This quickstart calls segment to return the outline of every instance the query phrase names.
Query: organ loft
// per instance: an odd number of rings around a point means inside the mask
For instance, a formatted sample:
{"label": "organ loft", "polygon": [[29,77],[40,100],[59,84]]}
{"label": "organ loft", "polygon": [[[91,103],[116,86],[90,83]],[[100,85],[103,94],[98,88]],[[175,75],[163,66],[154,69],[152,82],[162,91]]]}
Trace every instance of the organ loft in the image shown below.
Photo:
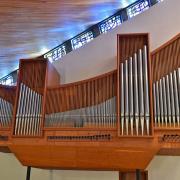
{"label": "organ loft", "polygon": [[[45,54],[35,58],[24,58],[19,60],[19,68],[17,72],[16,83],[12,85],[2,84],[0,78],[0,180],[2,175],[1,164],[1,154],[11,154],[21,166],[26,168],[26,180],[31,180],[31,167],[51,172],[48,180],[57,180],[52,171],[57,170],[91,171],[118,172],[118,180],[150,180],[147,168],[155,156],[180,156],[180,33],[176,31],[169,32],[169,25],[166,29],[156,30],[161,28],[161,24],[155,23],[148,27],[150,18],[154,22],[160,15],[156,9],[160,8],[161,0],[141,0],[121,9],[112,16],[93,26]],[[157,3],[157,6],[151,8],[153,13],[145,14],[148,19],[145,26],[141,16],[137,16],[138,27],[133,24],[133,17],[148,9]],[[93,1],[79,1],[74,2],[77,7],[79,3],[83,8],[93,3]],[[51,8],[50,5],[56,9],[55,1],[48,1],[44,0],[40,2]],[[0,44],[0,72],[2,63],[3,50]],[[41,13],[42,25],[45,19],[49,23],[46,13]],[[155,43],[157,35],[163,37],[163,43]],[[78,48],[93,40],[92,44],[81,49],[83,54]],[[122,26],[123,29],[107,32],[117,26]],[[5,4],[2,8],[0,3],[0,17],[2,16],[1,9],[6,8]],[[163,14],[166,3],[162,2]],[[97,41],[92,39],[102,34]],[[70,180],[62,176],[59,180]],[[35,3],[30,10],[34,13]],[[67,77],[68,72],[71,76],[71,82]],[[71,3],[62,1],[68,7]],[[58,17],[52,13],[49,18]],[[1,43],[1,32],[3,28],[0,28],[0,41]],[[158,47],[152,48],[153,42]],[[130,22],[122,24],[126,19]],[[61,64],[57,61],[62,57]],[[28,32],[23,32],[24,38]],[[115,36],[115,46],[112,42]],[[88,55],[92,62],[88,62]],[[21,15],[21,6],[18,11]],[[60,30],[51,30],[55,33]],[[87,62],[81,61],[83,57]],[[80,3],[86,2],[86,6]],[[165,39],[165,33],[169,35]],[[97,59],[101,59],[105,61],[97,61]],[[63,57],[68,53],[67,58]],[[154,169],[158,168],[158,163]],[[39,26],[35,23],[34,27]]]}
{"label": "organ loft", "polygon": [[153,52],[149,52],[149,34],[143,33],[136,34],[119,34],[117,37],[117,68],[110,72],[85,80],[68,84],[61,84],[61,78],[59,74],[50,62],[46,59],[39,58],[35,59],[24,59],[20,60],[17,86],[0,86],[1,119],[0,120],[0,147],[1,151],[14,153],[17,158],[24,166],[41,168],[68,169],[109,170],[136,170],[137,177],[143,177],[143,171],[156,154],[163,155],[179,155],[180,149],[179,143],[180,139],[179,129],[180,123],[179,115],[180,91],[180,63],[179,59],[180,38],[179,34]]}

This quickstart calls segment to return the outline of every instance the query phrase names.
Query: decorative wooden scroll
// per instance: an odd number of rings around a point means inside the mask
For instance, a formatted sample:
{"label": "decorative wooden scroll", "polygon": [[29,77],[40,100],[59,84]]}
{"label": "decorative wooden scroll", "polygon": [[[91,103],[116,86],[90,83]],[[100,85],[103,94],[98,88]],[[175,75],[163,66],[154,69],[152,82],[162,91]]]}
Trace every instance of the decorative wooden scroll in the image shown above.
{"label": "decorative wooden scroll", "polygon": [[176,36],[168,42],[156,50],[151,54],[152,64],[152,73],[153,87],[154,119],[154,123],[156,128],[171,128],[173,129],[180,128],[180,34]]}
{"label": "decorative wooden scroll", "polygon": [[151,96],[152,98],[151,91],[151,75],[149,53],[149,41],[148,34],[125,34],[123,35],[118,35],[117,63],[118,75],[118,99],[117,97],[118,103],[117,105],[119,121],[118,119],[119,125],[118,129],[120,136],[148,136],[152,134],[152,105]]}
{"label": "decorative wooden scroll", "polygon": [[[40,136],[42,133],[43,111],[44,109],[44,96],[45,90],[48,85],[52,85],[60,83],[59,82],[58,74],[54,68],[49,64],[47,60],[43,59],[31,59],[29,60],[22,60],[21,59],[20,64],[17,87],[18,87],[17,91],[15,107],[14,122],[14,129],[13,134],[17,136]],[[53,80],[52,82],[52,77],[56,77]]]}
{"label": "decorative wooden scroll", "polygon": [[0,85],[0,131],[5,128],[7,128],[11,127],[12,123],[13,109],[15,101],[15,95],[16,87],[14,86],[10,86]]}
{"label": "decorative wooden scroll", "polygon": [[116,82],[116,71],[115,71],[87,80],[69,84],[57,86],[58,87],[48,88],[46,93],[45,114],[45,127],[81,128],[93,127],[102,128],[109,128],[116,127],[116,87],[117,89]]}

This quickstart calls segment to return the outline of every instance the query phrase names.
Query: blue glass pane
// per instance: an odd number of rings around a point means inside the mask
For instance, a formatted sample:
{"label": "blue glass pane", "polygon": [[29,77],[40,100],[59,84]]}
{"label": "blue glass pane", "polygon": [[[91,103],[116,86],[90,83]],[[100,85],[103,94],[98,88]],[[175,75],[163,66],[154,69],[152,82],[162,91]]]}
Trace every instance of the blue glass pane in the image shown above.
{"label": "blue glass pane", "polygon": [[5,78],[0,81],[0,84],[5,85],[10,85],[8,86],[15,85],[14,81],[13,83],[13,78],[10,74],[9,76]]}
{"label": "blue glass pane", "polygon": [[66,49],[65,45],[61,45],[61,46],[55,49],[44,55],[44,58],[49,58],[47,59],[51,62],[55,61],[59,59],[65,55],[66,55]]}
{"label": "blue glass pane", "polygon": [[73,49],[77,49],[84,45],[85,44],[89,42],[94,39],[92,31],[89,31],[85,33],[80,35],[81,36],[75,37],[75,38],[71,40],[72,47]]}
{"label": "blue glass pane", "polygon": [[119,15],[115,16],[113,16],[102,22],[99,26],[100,31],[101,33],[105,33],[114,28],[122,23],[121,20],[121,16]]}
{"label": "blue glass pane", "polygon": [[128,8],[127,9],[127,14],[129,18],[131,18],[135,16],[148,9],[149,9],[150,5],[149,7],[149,3],[148,0],[143,0],[145,1],[137,2],[137,3],[133,5]]}

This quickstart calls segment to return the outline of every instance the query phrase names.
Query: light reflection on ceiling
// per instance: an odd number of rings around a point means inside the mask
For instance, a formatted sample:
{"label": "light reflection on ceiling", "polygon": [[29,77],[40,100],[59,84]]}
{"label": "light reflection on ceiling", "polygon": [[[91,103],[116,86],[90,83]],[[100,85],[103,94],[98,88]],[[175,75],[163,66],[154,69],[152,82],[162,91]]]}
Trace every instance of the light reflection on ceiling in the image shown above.
{"label": "light reflection on ceiling", "polygon": [[0,3],[0,72],[0,78],[6,75],[17,68],[18,66],[19,59],[35,57],[41,55],[83,31],[92,25],[97,23],[108,17],[113,14],[118,10],[132,4],[135,0],[67,0],[50,0],[52,1],[44,0],[33,0],[29,1],[15,0],[1,0]]}

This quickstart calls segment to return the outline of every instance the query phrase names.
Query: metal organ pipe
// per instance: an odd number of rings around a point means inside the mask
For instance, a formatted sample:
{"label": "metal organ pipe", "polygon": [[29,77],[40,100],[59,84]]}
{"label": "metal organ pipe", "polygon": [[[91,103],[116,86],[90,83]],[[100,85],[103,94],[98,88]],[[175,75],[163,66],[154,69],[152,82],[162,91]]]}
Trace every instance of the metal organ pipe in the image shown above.
{"label": "metal organ pipe", "polygon": [[166,90],[167,94],[167,103],[168,117],[169,124],[171,127],[171,107],[170,94],[169,78],[168,74],[165,78],[167,79],[165,79],[166,81],[166,88],[167,92]]}
{"label": "metal organ pipe", "polygon": [[[156,101],[156,106],[154,106],[154,112],[158,110],[157,105],[158,107],[158,103],[157,103],[159,100],[160,108],[160,117],[161,121],[158,122],[158,125],[164,127],[164,120],[165,122],[165,126],[168,127],[172,127],[172,123],[173,125],[173,127],[180,127],[180,102],[180,96],[179,91],[180,93],[180,87],[179,82],[180,84],[179,78],[180,80],[179,71],[180,71],[179,68],[176,70],[163,77],[159,80],[155,82],[155,84],[159,84],[159,97],[157,94],[157,88],[156,91],[153,91],[154,101],[155,103]],[[157,112],[155,115],[155,120],[157,117]]]}
{"label": "metal organ pipe", "polygon": [[137,54],[135,53],[133,57],[133,61],[134,69],[133,74],[134,72],[134,113],[135,117],[136,129],[136,135],[139,135],[139,94],[138,79],[138,73],[137,58]]}
{"label": "metal organ pipe", "polygon": [[164,118],[166,126],[167,128],[168,120],[167,122],[168,117],[167,108],[167,98],[166,93],[167,95],[166,90],[166,86],[165,82],[166,84],[165,79],[163,76],[162,81],[162,88],[163,102],[164,114]]}
{"label": "metal organ pipe", "polygon": [[124,132],[124,65],[125,64],[121,63],[121,77],[120,75],[121,79],[121,97],[120,102],[121,100],[121,104],[120,108],[121,106],[121,112],[120,110],[121,114],[120,112],[121,124],[121,132],[123,136]]}
{"label": "metal organ pipe", "polygon": [[173,85],[174,89],[173,87],[174,91],[174,97],[175,103],[174,101],[175,105],[175,111],[177,123],[178,127],[180,125],[179,122],[179,116],[180,116],[179,112],[180,104],[179,106],[178,93],[178,88],[177,83],[178,85],[177,81],[177,77],[176,72],[175,70],[173,73]]}
{"label": "metal organ pipe", "polygon": [[139,74],[139,108],[141,127],[141,132],[143,136],[144,134],[144,93],[143,78],[143,73],[142,58],[142,51],[140,48],[138,51],[138,58]]}
{"label": "metal organ pipe", "polygon": [[172,117],[173,125],[175,128],[175,108],[174,99],[173,84],[173,77],[171,72],[169,76],[170,88],[170,93],[171,107]]}
{"label": "metal organ pipe", "polygon": [[125,81],[125,116],[126,130],[126,135],[130,134],[129,133],[129,90],[128,75],[128,62],[126,59],[125,63],[124,74],[125,78],[124,83]]}
{"label": "metal organ pipe", "polygon": [[155,126],[157,126],[157,108],[156,95],[156,85],[157,84],[153,83],[153,95],[154,109],[154,114]]}
{"label": "metal organ pipe", "polygon": [[129,65],[129,110],[130,114],[129,112],[130,118],[130,123],[131,131],[131,135],[133,135],[134,125],[134,107],[133,96],[134,98],[133,91],[133,68],[132,57],[130,57],[128,67]]}
{"label": "metal organ pipe", "polygon": [[12,117],[12,115],[13,107],[11,103],[2,98],[0,98],[0,127],[9,127],[11,123]]}
{"label": "metal organ pipe", "polygon": [[41,95],[40,95],[36,92],[24,84],[22,82],[20,85],[19,96],[19,98],[18,103],[16,116],[15,129],[14,134],[17,135],[28,135],[30,136],[39,135],[40,131],[39,132],[40,121],[39,117],[41,112],[40,111],[42,103],[40,100]]}
{"label": "metal organ pipe", "polygon": [[144,102],[145,108],[145,113],[146,127],[147,135],[149,135],[150,131],[149,133],[150,125],[150,112],[149,108],[150,110],[149,105],[150,107],[149,102],[149,86],[148,81],[149,83],[148,78],[148,66],[147,62],[148,64],[147,59],[148,59],[147,56],[147,46],[144,46],[143,51],[143,65],[144,73],[143,71],[144,75],[144,92],[145,96],[144,100],[145,98]]}
{"label": "metal organ pipe", "polygon": [[162,80],[160,80],[159,83],[159,95],[160,99],[159,97],[160,101],[159,100],[160,104],[160,113],[161,121],[162,127],[164,124],[164,113],[163,100],[163,93],[162,84]]}

